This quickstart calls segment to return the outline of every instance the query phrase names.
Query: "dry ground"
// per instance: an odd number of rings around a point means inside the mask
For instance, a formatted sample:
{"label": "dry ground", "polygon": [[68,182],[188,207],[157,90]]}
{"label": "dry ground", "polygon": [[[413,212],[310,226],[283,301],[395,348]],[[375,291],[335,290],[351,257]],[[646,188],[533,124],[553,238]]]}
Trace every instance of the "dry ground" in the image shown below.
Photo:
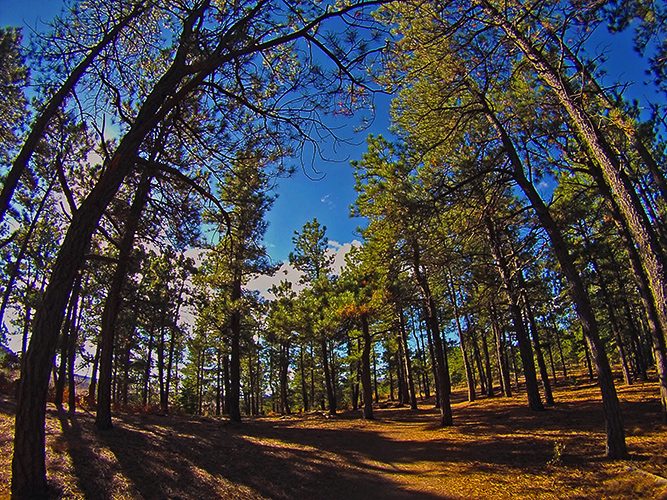
{"label": "dry ground", "polygon": [[[49,407],[47,430],[47,456],[50,481],[58,495],[65,498],[344,498],[603,498],[667,498],[667,468],[667,426],[660,424],[656,383],[648,383],[619,388],[632,458],[615,463],[603,459],[603,424],[596,386],[586,385],[556,389],[557,407],[538,414],[525,409],[524,395],[454,404],[455,427],[444,429],[436,427],[437,411],[424,404],[416,413],[404,408],[376,409],[377,421],[367,422],[350,413],[331,419],[313,413],[304,417],[261,418],[235,424],[212,418],[165,417],[154,415],[126,415],[118,418],[113,432],[95,433],[91,416],[83,411],[70,419]],[[8,496],[14,404],[4,398],[0,402],[0,498]]]}

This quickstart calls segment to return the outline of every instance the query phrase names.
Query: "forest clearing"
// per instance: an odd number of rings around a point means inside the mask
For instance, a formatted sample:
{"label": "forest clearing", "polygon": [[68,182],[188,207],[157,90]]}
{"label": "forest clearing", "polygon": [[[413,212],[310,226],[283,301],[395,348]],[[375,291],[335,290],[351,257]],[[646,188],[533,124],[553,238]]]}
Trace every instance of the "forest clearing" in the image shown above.
{"label": "forest clearing", "polygon": [[[341,498],[667,498],[667,425],[658,424],[660,409],[655,382],[618,388],[626,423],[630,459],[610,462],[600,454],[603,424],[595,385],[583,383],[554,389],[557,406],[539,414],[525,407],[522,394],[509,398],[489,398],[467,403],[463,387],[453,393],[456,426],[443,428],[437,426],[437,410],[423,402],[417,411],[388,402],[376,409],[376,421],[361,420],[359,412],[345,412],[332,419],[321,412],[282,417],[256,417],[240,423],[213,417],[161,416],[153,414],[119,414],[115,430],[95,433],[91,414],[81,410],[72,418],[50,405],[47,420],[48,475],[54,493],[64,498]],[[0,499],[9,495],[11,444],[14,404],[3,397],[0,404]]]}

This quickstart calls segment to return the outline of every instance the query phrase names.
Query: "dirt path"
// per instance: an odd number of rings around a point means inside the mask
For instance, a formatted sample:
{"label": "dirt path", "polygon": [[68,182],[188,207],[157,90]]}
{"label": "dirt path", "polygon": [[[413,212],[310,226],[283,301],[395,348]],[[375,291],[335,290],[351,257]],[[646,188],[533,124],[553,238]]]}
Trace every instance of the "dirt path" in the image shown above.
{"label": "dirt path", "polygon": [[[50,410],[48,422],[48,465],[51,482],[63,497],[112,498],[397,498],[561,498],[622,497],[667,498],[667,489],[646,472],[667,477],[667,429],[658,423],[659,411],[656,384],[641,384],[620,390],[632,460],[611,463],[603,459],[602,417],[595,387],[585,386],[556,391],[557,407],[539,414],[525,410],[523,396],[454,404],[455,426],[446,430],[435,427],[436,411],[423,405],[417,413],[403,408],[377,409],[377,421],[367,422],[350,413],[329,420],[317,414],[304,417],[260,418],[233,425],[219,419],[137,415],[120,417],[113,432],[94,433],[91,416],[80,412],[73,420]],[[4,399],[0,405],[0,497],[7,496],[14,405]]]}

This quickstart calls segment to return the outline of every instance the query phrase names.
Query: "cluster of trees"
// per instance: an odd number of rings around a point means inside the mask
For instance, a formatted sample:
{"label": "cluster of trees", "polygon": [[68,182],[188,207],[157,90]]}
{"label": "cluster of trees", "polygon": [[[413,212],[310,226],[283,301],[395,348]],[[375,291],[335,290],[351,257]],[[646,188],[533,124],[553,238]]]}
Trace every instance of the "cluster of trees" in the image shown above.
{"label": "cluster of trees", "polygon": [[[667,419],[667,325],[665,132],[664,9],[634,1],[597,3],[450,1],[249,2],[128,0],[123,2],[76,2],[26,49],[16,28],[0,29],[0,156],[4,177],[0,196],[1,324],[21,336],[21,366],[12,468],[12,494],[19,499],[46,492],[44,412],[52,377],[54,403],[76,408],[76,366],[92,366],[88,403],[96,407],[96,427],[112,428],[112,405],[155,405],[164,413],[176,407],[189,412],[225,414],[238,422],[244,414],[362,408],[364,418],[373,418],[373,402],[385,396],[416,408],[419,399],[434,397],[444,426],[456,422],[450,401],[452,384],[465,381],[469,400],[524,390],[531,410],[554,404],[552,389],[579,362],[599,384],[607,434],[606,454],[613,459],[627,455],[622,418],[611,366],[618,366],[626,384],[645,379],[653,365],[659,378],[663,417]],[[300,153],[303,143],[333,134],[323,116],[369,109],[369,74],[394,95],[392,140],[370,136],[364,158],[354,163],[357,197],[352,212],[366,219],[362,245],[349,252],[343,272],[334,276],[325,228],[313,218],[294,237],[290,262],[302,274],[300,291],[283,281],[267,301],[243,288],[253,275],[272,271],[262,242],[273,177],[288,171],[286,160]],[[597,61],[585,57],[588,38],[598,29],[624,30],[630,25],[655,77],[659,102],[627,102],[620,89],[603,85]]]}
{"label": "cluster of trees", "polygon": [[[364,57],[373,51],[374,32],[362,29],[377,23],[369,16],[375,1],[222,2],[213,0],[173,1],[132,0],[95,2],[71,1],[45,34],[37,34],[29,48],[23,48],[18,30],[5,28],[1,33],[3,104],[2,138],[3,186],[0,198],[2,230],[4,314],[26,332],[18,393],[11,493],[18,498],[40,495],[46,491],[44,420],[48,385],[56,352],[69,361],[56,373],[71,373],[76,346],[97,344],[97,425],[102,430],[111,427],[111,399],[124,400],[128,386],[141,385],[144,399],[151,399],[152,361],[156,361],[162,405],[168,405],[172,372],[179,367],[179,347],[186,343],[180,325],[182,296],[190,271],[182,252],[206,225],[224,221],[226,240],[220,250],[231,256],[231,302],[238,298],[237,286],[255,249],[247,245],[245,229],[234,235],[234,192],[227,201],[217,188],[255,159],[256,168],[275,175],[304,142],[333,135],[321,117],[338,106],[352,111],[363,104]],[[232,313],[232,324],[241,320]]]}

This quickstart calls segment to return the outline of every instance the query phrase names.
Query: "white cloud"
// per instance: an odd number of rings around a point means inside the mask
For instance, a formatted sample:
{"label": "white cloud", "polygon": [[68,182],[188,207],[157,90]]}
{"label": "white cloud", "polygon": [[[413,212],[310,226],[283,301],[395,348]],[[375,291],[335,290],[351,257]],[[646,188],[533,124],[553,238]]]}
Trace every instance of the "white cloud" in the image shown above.
{"label": "white cloud", "polygon": [[[292,283],[292,289],[299,293],[305,287],[299,281],[303,274],[285,261],[274,275],[259,275],[249,281],[245,288],[249,290],[257,291],[266,299],[272,300],[275,297],[268,290],[274,285],[278,285],[281,281],[286,280]],[[330,240],[327,253],[334,256],[334,261],[332,266],[332,270],[335,275],[339,275],[345,264],[345,255],[354,247],[362,246],[358,240],[342,244],[336,241]]]}
{"label": "white cloud", "polygon": [[340,274],[345,265],[345,257],[353,247],[358,247],[362,244],[357,240],[352,240],[354,241],[342,244],[335,241],[329,241],[330,247],[327,251],[330,255],[334,254],[334,261],[332,267],[333,272],[336,276]]}
{"label": "white cloud", "polygon": [[328,243],[329,247],[334,250],[337,251],[344,245],[342,244],[337,241],[333,240],[329,240]]}
{"label": "white cloud", "polygon": [[195,266],[200,266],[206,256],[207,250],[203,248],[197,247],[189,247],[184,253],[185,256],[192,259],[194,262]]}
{"label": "white cloud", "polygon": [[263,298],[271,300],[275,298],[273,294],[269,291],[272,286],[277,285],[285,279],[292,284],[292,288],[297,292],[301,291],[305,286],[299,283],[300,279],[303,274],[292,266],[289,262],[284,262],[276,272],[272,275],[259,275],[250,280],[244,288],[251,290],[258,291]]}
{"label": "white cloud", "polygon": [[320,202],[326,205],[330,210],[335,208],[336,205],[331,201],[331,194],[327,194],[321,198]]}

